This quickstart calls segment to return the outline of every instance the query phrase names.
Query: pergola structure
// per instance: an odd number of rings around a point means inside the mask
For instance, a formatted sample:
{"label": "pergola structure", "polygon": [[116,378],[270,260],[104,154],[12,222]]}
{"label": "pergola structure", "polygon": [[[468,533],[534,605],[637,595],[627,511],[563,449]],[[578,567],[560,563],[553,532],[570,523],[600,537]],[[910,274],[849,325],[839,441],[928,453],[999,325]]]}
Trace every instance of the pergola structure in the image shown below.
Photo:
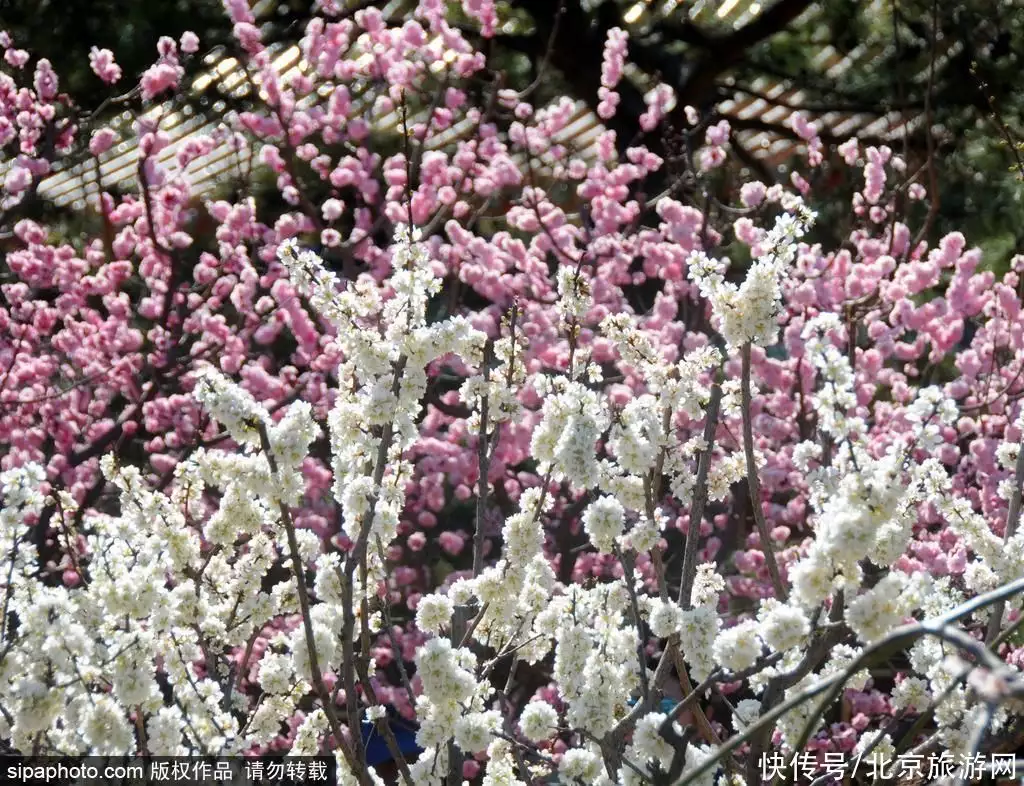
{"label": "pergola structure", "polygon": [[[803,92],[782,82],[760,77],[717,106],[721,115],[737,120],[737,137],[749,153],[770,168],[789,158],[798,142],[767,129],[783,124],[794,111],[802,111]],[[40,183],[39,195],[59,206],[83,210],[104,189],[115,187],[124,190],[135,188],[138,157],[132,114],[126,111],[105,120],[122,139],[97,162],[86,155],[79,162],[68,162]],[[774,0],[640,0],[626,10],[622,20],[628,28],[642,30],[655,14],[659,19],[679,15],[707,30],[735,30],[758,18]],[[172,160],[178,147],[194,135],[211,133],[223,125],[226,101],[215,98],[207,113],[196,112],[188,101],[169,100],[145,112],[172,140],[160,155],[161,162]],[[922,115],[893,112],[883,115],[834,111],[821,114],[805,111],[830,138],[845,138],[856,134],[895,139],[924,120]],[[222,51],[212,51],[203,58],[204,69],[185,93],[195,97],[210,93],[211,86],[223,97],[242,97],[257,84],[238,60]],[[204,195],[232,176],[240,165],[239,156],[227,141],[190,165],[187,173],[197,194]],[[577,101],[575,115],[558,140],[586,160],[594,156],[594,145],[603,128],[599,117],[582,101]],[[862,44],[845,56],[823,42],[812,66],[820,76],[833,80],[852,67],[869,62],[879,54]],[[305,67],[299,45],[292,43],[271,48],[273,66],[284,79]],[[369,118],[376,131],[400,133],[401,118],[396,111]],[[390,0],[382,10],[387,18],[399,19],[413,7],[415,0]],[[438,148],[469,132],[469,125],[453,128],[427,143]],[[813,26],[820,9],[812,3],[794,20],[794,25]],[[630,64],[626,76],[643,89],[653,84],[652,78]],[[261,19],[274,11],[277,0],[260,0],[254,10]],[[372,113],[371,102],[354,97],[354,112]],[[331,89],[326,85],[304,102],[324,100]],[[940,62],[956,52],[953,48],[940,56]],[[0,178],[9,164],[0,163]]]}

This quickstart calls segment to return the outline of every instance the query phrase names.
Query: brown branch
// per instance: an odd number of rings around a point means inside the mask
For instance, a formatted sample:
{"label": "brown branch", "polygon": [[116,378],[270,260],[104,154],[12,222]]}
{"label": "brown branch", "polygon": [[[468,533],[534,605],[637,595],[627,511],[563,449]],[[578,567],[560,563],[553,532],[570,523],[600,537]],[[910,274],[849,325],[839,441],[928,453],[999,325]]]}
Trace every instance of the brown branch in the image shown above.
{"label": "brown branch", "polygon": [[[1008,542],[1016,533],[1020,522],[1022,505],[1022,494],[1024,494],[1024,446],[1019,446],[1015,469],[1013,493],[1009,505],[1004,536],[1004,543]],[[990,644],[998,637],[1002,624],[1005,607],[1004,601],[999,601],[993,606],[985,638],[986,643]]]}
{"label": "brown branch", "polygon": [[[285,530],[290,553],[292,570],[296,581],[297,594],[304,632],[305,642],[308,650],[312,684],[320,700],[335,738],[335,743],[342,752],[350,768],[364,786],[368,786],[369,780],[354,751],[345,738],[328,690],[323,680],[318,658],[303,565],[294,525],[287,506],[280,500],[277,507]],[[268,432],[265,423],[259,422],[258,429],[262,448],[273,476],[278,476],[277,463],[272,451]],[[355,738],[358,729],[349,729]]]}
{"label": "brown branch", "polygon": [[700,529],[708,496],[707,482],[718,422],[722,391],[720,382],[716,379],[712,387],[710,400],[705,415],[705,426],[703,437],[705,446],[698,460],[698,469],[690,512],[690,521],[687,533],[678,602],[685,609],[692,609],[691,594],[695,577]]}
{"label": "brown branch", "polygon": [[770,536],[761,503],[761,490],[753,447],[750,377],[751,377],[751,345],[748,341],[741,349],[742,370],[741,375],[741,404],[743,423],[743,440],[746,463],[748,485],[751,499],[752,510],[760,537],[762,548],[776,597],[783,601],[787,600],[787,594],[772,547]]}
{"label": "brown branch", "polygon": [[687,76],[684,83],[677,87],[677,108],[672,112],[673,120],[678,126],[686,105],[700,106],[714,93],[716,81],[726,71],[743,62],[748,51],[753,47],[783,30],[812,5],[812,0],[779,0],[749,24],[727,35],[710,37],[707,46],[707,53]]}

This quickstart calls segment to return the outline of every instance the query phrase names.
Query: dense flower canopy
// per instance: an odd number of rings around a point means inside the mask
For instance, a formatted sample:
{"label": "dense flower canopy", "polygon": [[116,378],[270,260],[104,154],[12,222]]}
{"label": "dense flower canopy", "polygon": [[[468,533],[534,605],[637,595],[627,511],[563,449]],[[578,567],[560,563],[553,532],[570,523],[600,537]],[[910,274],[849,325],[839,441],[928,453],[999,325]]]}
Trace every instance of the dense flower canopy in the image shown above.
{"label": "dense flower canopy", "polygon": [[[376,726],[406,784],[479,783],[759,783],[767,754],[846,754],[992,751],[1019,723],[1024,533],[1018,532],[1024,464],[1022,258],[998,277],[959,233],[930,242],[912,223],[929,196],[906,162],[887,147],[825,149],[810,120],[793,120],[807,153],[787,183],[720,186],[730,160],[729,129],[690,108],[679,160],[668,161],[645,146],[675,99],[667,85],[652,88],[634,145],[620,156],[613,131],[604,132],[594,161],[557,142],[574,106],[569,98],[539,108],[497,78],[482,48],[497,21],[495,3],[462,0],[478,31],[470,36],[440,0],[424,0],[402,21],[325,2],[301,39],[305,67],[284,81],[275,70],[246,3],[225,2],[262,103],[232,117],[219,136],[188,139],[166,163],[160,120],[140,117],[139,193],[100,196],[94,234],[66,238],[29,215],[38,181],[83,144],[98,161],[116,141],[110,129],[92,128],[60,96],[58,75],[1,35],[0,144],[11,153],[0,220],[11,223],[0,287],[0,540],[5,569],[0,658],[0,737],[10,749],[58,754],[335,753],[344,783],[380,783],[359,728]],[[275,179],[275,198],[193,199],[188,167],[218,144],[231,144]],[[178,89],[198,40],[161,40],[157,60],[124,101],[149,101]],[[818,223],[820,172],[850,168],[861,181],[839,246]],[[599,115],[612,118],[629,37],[617,29],[607,42]],[[399,111],[404,132],[396,150],[373,136],[372,119]],[[101,81],[123,80],[113,52],[96,49],[89,60]],[[390,719],[415,724],[417,754],[400,752]]]}

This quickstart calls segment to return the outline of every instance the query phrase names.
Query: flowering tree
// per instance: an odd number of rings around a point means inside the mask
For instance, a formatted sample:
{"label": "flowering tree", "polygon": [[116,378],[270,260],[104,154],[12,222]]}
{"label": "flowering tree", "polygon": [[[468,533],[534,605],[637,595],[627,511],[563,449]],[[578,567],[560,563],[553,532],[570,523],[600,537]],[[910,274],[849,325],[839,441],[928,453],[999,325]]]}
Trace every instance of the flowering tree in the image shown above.
{"label": "flowering tree", "polygon": [[[190,139],[162,164],[167,135],[140,114],[139,193],[101,196],[94,235],[64,241],[28,216],[39,182],[89,131],[88,154],[100,160],[116,139],[63,100],[54,72],[2,37],[7,71],[0,78],[0,141],[13,159],[4,181],[3,221],[10,226],[0,309],[3,603],[0,637],[0,737],[21,753],[174,754],[335,753],[344,783],[379,783],[363,728],[381,735],[404,783],[745,783],[771,780],[763,761],[798,754],[820,775],[833,754],[949,751],[969,758],[995,750],[1017,728],[1024,535],[1018,533],[1024,475],[1019,267],[997,279],[957,233],[932,246],[910,226],[929,195],[891,149],[846,143],[832,156],[809,121],[793,120],[807,156],[789,184],[726,186],[730,128],[686,107],[680,155],[666,160],[643,145],[673,108],[672,90],[656,85],[625,156],[607,131],[590,160],[558,141],[574,107],[569,98],[541,108],[503,83],[439,0],[423,0],[402,20],[325,3],[302,37],[302,72],[282,83],[244,1],[226,3],[259,103],[217,137]],[[253,154],[275,178],[281,209],[254,199],[193,201],[188,167],[219,143]],[[817,244],[814,185],[842,166],[863,177],[841,247]],[[161,40],[158,60],[119,101],[147,103],[178,90],[198,39]],[[609,34],[598,114],[613,118],[629,39]],[[402,124],[398,151],[376,151],[371,121],[397,112]],[[485,40],[497,25],[494,3],[464,1]],[[123,79],[112,52],[96,50],[92,68],[109,85]],[[417,753],[399,743],[391,718],[415,722]]]}

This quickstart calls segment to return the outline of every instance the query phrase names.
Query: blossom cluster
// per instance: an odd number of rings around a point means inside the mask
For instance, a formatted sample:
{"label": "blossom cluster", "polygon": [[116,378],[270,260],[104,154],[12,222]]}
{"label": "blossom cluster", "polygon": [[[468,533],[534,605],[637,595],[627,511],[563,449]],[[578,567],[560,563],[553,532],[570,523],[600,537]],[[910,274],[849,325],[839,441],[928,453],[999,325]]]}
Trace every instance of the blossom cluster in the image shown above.
{"label": "blossom cluster", "polygon": [[[1,35],[0,145],[11,152],[0,221],[13,217],[0,306],[0,593],[0,739],[14,750],[53,754],[336,754],[343,784],[379,783],[365,734],[381,735],[408,786],[474,781],[490,786],[538,782],[755,784],[760,755],[941,747],[967,755],[1014,726],[1021,710],[1020,577],[1024,572],[1020,259],[998,277],[960,234],[916,239],[900,193],[928,194],[892,148],[845,143],[832,157],[809,120],[793,119],[809,168],[847,166],[854,186],[850,232],[836,241],[816,219],[817,197],[799,171],[785,185],[745,181],[717,212],[671,190],[648,202],[637,195],[670,173],[663,152],[603,130],[589,158],[556,142],[574,107],[568,96],[534,107],[529,90],[498,89],[486,108],[471,101],[491,65],[464,30],[467,17],[490,39],[503,12],[497,3],[465,0],[459,22],[444,2],[421,0],[406,17],[323,2],[301,39],[303,69],[279,75],[247,2],[225,3],[259,96],[214,136],[190,139],[173,150],[159,122],[139,121],[139,192],[117,195],[102,182],[95,227],[73,243],[32,217],[27,193],[72,152],[104,162],[118,136],[111,128],[79,129],[64,112],[57,76]],[[252,195],[197,199],[189,169],[222,144],[257,162],[274,185],[273,209]],[[685,106],[688,174],[704,186],[731,160],[729,122]],[[198,39],[162,39],[137,93],[145,103],[182,88]],[[626,32],[609,33],[596,112],[611,120],[625,74]],[[663,129],[676,98],[669,85],[653,87],[639,132]],[[370,121],[402,115],[401,153],[376,148]],[[88,63],[105,85],[124,79],[112,53],[94,48]],[[413,723],[416,753],[403,752],[391,725]]]}

